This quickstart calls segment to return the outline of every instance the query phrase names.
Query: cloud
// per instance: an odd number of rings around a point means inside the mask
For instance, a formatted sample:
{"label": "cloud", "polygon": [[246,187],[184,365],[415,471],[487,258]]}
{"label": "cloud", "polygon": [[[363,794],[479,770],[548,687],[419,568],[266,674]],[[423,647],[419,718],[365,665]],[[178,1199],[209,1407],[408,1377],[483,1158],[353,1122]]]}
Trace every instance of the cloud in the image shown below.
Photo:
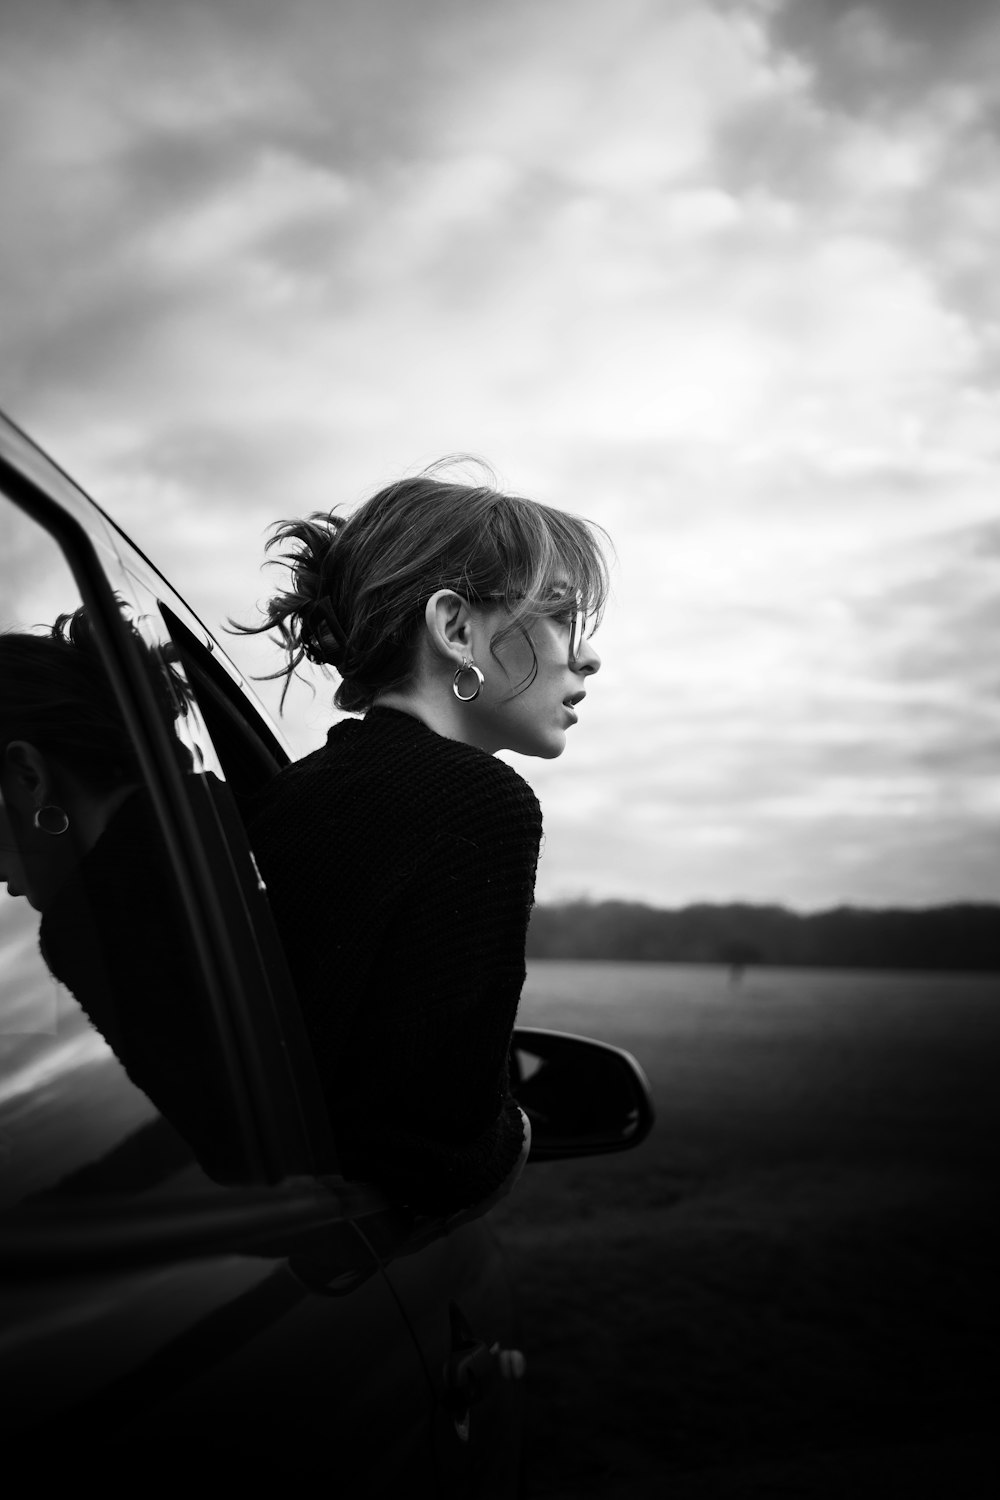
{"label": "cloud", "polygon": [[[562,763],[525,770],[542,793],[550,834],[541,888],[579,880],[595,892],[818,893],[897,881],[904,891],[974,887],[986,868],[968,817],[992,818],[981,770],[996,726],[987,708],[995,615],[987,558],[998,475],[997,214],[993,16],[987,7],[958,6],[950,31],[923,5],[562,3],[320,5],[85,5],[13,7],[1,69],[8,219],[0,302],[7,401],[158,561],[212,627],[260,598],[263,529],[276,518],[355,499],[451,450],[482,451],[509,484],[604,522],[617,542],[616,598],[598,643],[606,659]],[[288,719],[297,750],[319,740],[332,691],[294,689]],[[909,872],[902,854],[908,826],[920,849],[940,843],[938,874]],[[248,672],[275,665],[265,642],[231,642]]]}
{"label": "cloud", "polygon": [[751,103],[722,124],[723,168],[744,182],[753,180],[809,209],[814,224],[843,228],[845,219],[910,251],[946,301],[973,315],[998,308],[992,254],[997,228],[996,196],[983,188],[997,175],[999,143],[996,126],[999,92],[1000,18],[990,0],[965,0],[953,7],[896,0],[860,5],[834,0],[796,0],[773,7],[768,34],[774,51],[794,60],[799,86],[781,109]]}
{"label": "cloud", "polygon": [[[669,630],[646,653],[650,697],[630,696],[626,684],[595,678],[582,716],[603,715],[600,738],[569,745],[565,778],[549,766],[535,781],[572,852],[572,876],[543,869],[543,892],[564,896],[589,888],[636,896],[642,881],[664,901],[677,901],[685,887],[712,898],[789,899],[789,860],[803,860],[793,901],[810,907],[852,899],[877,901],[877,884],[891,870],[900,901],[940,900],[964,867],[961,895],[998,890],[988,853],[1000,813],[994,777],[1000,741],[994,644],[999,623],[993,569],[997,543],[996,523],[948,529],[898,547],[888,565],[863,552],[853,572],[838,563],[807,611],[788,596],[757,603],[730,592],[692,608],[683,634]],[[915,849],[941,842],[930,868],[906,868],[903,852],[909,840]],[[631,861],[602,863],[608,851],[627,843],[633,850]],[[807,594],[816,576],[802,580]]]}
{"label": "cloud", "polygon": [[1000,46],[1000,19],[991,0],[953,0],[945,7],[932,0],[836,0],[781,0],[772,7],[773,39],[807,62],[814,71],[817,92],[848,108],[885,109],[931,87],[995,83],[995,62]]}

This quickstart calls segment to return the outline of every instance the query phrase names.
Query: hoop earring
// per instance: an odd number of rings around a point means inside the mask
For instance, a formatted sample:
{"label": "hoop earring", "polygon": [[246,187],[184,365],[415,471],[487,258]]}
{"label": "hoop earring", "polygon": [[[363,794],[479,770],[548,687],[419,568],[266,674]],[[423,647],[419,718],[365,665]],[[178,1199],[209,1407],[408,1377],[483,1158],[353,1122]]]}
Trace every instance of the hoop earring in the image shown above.
{"label": "hoop earring", "polygon": [[[54,837],[63,835],[69,829],[70,821],[66,811],[54,804],[46,804],[35,811],[33,821],[34,827],[38,830]],[[54,821],[60,826],[47,826]]]}
{"label": "hoop earring", "polygon": [[[452,688],[455,696],[460,702],[467,703],[474,701],[478,696],[484,684],[484,676],[481,671],[471,658],[463,657],[462,665],[456,670],[453,679]],[[459,685],[461,677],[468,672],[473,673],[476,679],[476,685],[474,691],[468,695],[462,695]]]}

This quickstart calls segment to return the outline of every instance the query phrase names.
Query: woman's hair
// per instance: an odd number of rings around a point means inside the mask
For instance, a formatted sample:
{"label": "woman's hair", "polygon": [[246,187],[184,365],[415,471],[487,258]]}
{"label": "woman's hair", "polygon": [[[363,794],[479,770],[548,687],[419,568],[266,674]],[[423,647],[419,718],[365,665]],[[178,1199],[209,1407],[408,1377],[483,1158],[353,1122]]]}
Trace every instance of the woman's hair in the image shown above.
{"label": "woman's hair", "polygon": [[[290,588],[275,595],[264,608],[265,621],[256,627],[229,623],[240,634],[275,632],[287,655],[289,663],[267,677],[286,677],[281,702],[302,659],[336,669],[342,680],[333,700],[341,711],[362,712],[382,693],[403,684],[411,674],[415,641],[428,599],[439,589],[452,589],[470,603],[500,602],[510,611],[509,620],[491,637],[491,651],[516,632],[531,644],[526,628],[537,618],[562,613],[578,594],[585,613],[599,624],[608,592],[608,569],[596,526],[573,515],[499,490],[493,482],[473,486],[435,478],[441,463],[423,475],[401,480],[381,490],[346,518],[331,511],[277,524],[267,546],[290,544],[279,560],[291,570]],[[524,691],[538,671],[533,646],[531,669],[517,690]]]}
{"label": "woman's hair", "polygon": [[[0,756],[12,740],[24,740],[70,768],[97,791],[103,792],[142,777],[135,749],[110,682],[85,607],[60,615],[45,635],[14,631],[0,633]],[[169,723],[187,708],[183,703],[179,710],[164,675],[170,669],[160,665],[133,627],[129,626],[147,668],[163,718]],[[179,757],[186,754],[178,742]]]}

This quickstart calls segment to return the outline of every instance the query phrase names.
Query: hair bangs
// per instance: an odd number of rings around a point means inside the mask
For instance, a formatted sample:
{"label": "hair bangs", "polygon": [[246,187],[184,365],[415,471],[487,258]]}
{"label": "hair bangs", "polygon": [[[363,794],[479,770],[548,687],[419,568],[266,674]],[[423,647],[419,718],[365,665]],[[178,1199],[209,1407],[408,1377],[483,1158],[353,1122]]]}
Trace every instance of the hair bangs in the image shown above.
{"label": "hair bangs", "polygon": [[569,599],[579,598],[582,610],[596,627],[603,615],[609,591],[608,565],[598,539],[601,529],[577,516],[534,503],[522,502],[526,508],[520,517],[520,546],[506,546],[508,577],[503,599],[511,612],[513,626],[554,613]]}
{"label": "hair bangs", "polygon": [[566,600],[577,600],[590,623],[588,634],[596,630],[602,619],[610,588],[608,564],[599,537],[611,544],[601,528],[575,515],[514,497],[505,497],[514,514],[504,517],[510,528],[501,547],[507,566],[507,581],[501,595],[511,618],[493,635],[491,651],[518,632],[531,648],[533,665],[516,691],[523,691],[531,684],[538,670],[530,635],[530,625],[538,619],[557,614],[566,607]]}

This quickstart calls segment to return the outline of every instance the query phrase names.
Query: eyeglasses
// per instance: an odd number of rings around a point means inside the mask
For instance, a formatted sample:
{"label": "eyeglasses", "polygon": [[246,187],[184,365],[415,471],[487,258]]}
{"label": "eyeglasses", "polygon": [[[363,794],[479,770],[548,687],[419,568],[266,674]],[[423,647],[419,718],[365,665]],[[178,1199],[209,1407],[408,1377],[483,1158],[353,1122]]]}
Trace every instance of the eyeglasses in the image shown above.
{"label": "eyeglasses", "polygon": [[[583,607],[583,595],[578,589],[574,594],[559,598],[553,601],[554,607],[546,613],[548,617],[569,628],[569,642],[568,659],[570,667],[575,667],[584,642],[588,634],[588,616]],[[497,594],[479,595],[481,600],[507,602],[514,596]]]}
{"label": "eyeglasses", "polygon": [[572,607],[567,604],[566,608],[554,616],[558,621],[568,623],[570,630],[569,653],[569,665],[575,666],[587,635],[588,618],[583,608],[582,594],[577,590]]}
{"label": "eyeglasses", "polygon": [[569,629],[569,642],[568,659],[570,667],[575,667],[584,643],[587,638],[589,618],[583,606],[583,594],[578,590],[554,601],[557,607],[548,612],[548,617]]}

